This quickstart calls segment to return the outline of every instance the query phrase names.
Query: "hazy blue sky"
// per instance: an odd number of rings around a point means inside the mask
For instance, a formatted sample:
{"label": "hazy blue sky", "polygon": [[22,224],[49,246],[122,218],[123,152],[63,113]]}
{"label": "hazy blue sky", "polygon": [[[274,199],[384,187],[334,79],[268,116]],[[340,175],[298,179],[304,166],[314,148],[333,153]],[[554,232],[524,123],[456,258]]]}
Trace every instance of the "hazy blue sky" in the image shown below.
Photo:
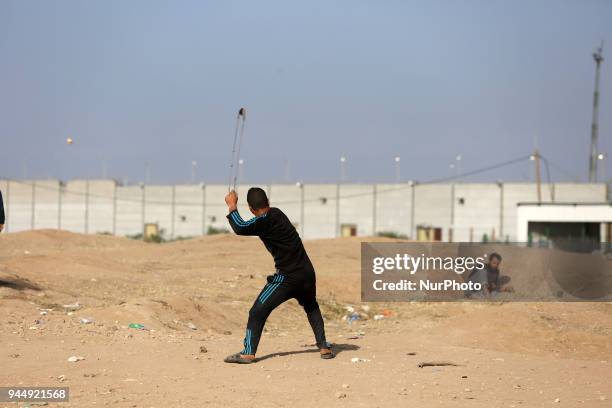
{"label": "hazy blue sky", "polygon": [[[181,182],[190,180],[192,159],[198,161],[198,179],[209,182],[226,180],[236,111],[246,105],[248,116],[243,154],[247,181],[283,181],[286,175],[284,162],[290,162],[290,180],[337,181],[340,171],[339,157],[346,154],[349,181],[393,181],[395,155],[401,156],[402,178],[424,180],[451,175],[449,164],[461,153],[464,172],[531,153],[537,137],[541,152],[557,165],[551,168],[554,179],[587,178],[594,68],[591,52],[605,39],[609,58],[603,63],[600,123],[600,151],[612,152],[612,0],[402,1],[158,1],[0,1],[0,177],[101,177],[105,159],[109,176],[134,182],[143,181],[145,161],[150,160],[153,182]],[[479,180],[526,180],[532,177],[528,161],[475,178]],[[69,135],[76,141],[71,147],[64,142]]]}

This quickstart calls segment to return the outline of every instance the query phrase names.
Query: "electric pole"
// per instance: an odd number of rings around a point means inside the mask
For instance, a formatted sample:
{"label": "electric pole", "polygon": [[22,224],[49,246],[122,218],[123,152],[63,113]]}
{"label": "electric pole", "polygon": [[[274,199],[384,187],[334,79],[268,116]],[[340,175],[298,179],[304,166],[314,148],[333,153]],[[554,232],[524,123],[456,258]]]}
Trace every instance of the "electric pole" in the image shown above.
{"label": "electric pole", "polygon": [[597,181],[598,141],[598,122],[599,100],[600,69],[601,64],[604,59],[602,54],[603,50],[603,40],[601,45],[593,55],[594,60],[596,64],[596,69],[595,86],[593,102],[593,112],[591,134],[591,143],[589,167],[589,182],[593,183]]}

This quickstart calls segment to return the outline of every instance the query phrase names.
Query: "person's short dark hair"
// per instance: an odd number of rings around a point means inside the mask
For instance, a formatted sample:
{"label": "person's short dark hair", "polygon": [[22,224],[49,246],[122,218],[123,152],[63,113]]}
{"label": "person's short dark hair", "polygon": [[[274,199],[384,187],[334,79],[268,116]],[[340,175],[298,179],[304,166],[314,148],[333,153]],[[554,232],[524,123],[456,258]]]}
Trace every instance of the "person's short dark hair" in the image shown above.
{"label": "person's short dark hair", "polygon": [[495,258],[496,259],[500,262],[502,261],[502,256],[499,254],[495,252],[494,252],[489,255],[489,259],[491,260]]}
{"label": "person's short dark hair", "polygon": [[269,202],[266,194],[264,190],[258,187],[253,187],[248,190],[247,197],[247,203],[253,210],[257,210],[269,207]]}

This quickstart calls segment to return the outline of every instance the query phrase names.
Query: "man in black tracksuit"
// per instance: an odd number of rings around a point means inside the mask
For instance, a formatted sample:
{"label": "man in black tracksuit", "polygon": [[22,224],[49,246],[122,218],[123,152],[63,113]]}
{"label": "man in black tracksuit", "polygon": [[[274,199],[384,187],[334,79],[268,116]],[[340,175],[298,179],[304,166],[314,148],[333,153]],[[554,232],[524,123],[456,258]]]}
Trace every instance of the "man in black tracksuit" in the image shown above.
{"label": "man in black tracksuit", "polygon": [[229,211],[227,217],[231,227],[236,234],[258,236],[274,258],[276,273],[267,277],[267,283],[258,296],[250,310],[243,350],[226,358],[225,362],[246,364],[254,361],[261,334],[267,318],[273,310],[288,299],[295,298],[304,309],[315,336],[317,346],[320,350],[322,358],[328,359],[335,357],[325,338],[324,323],[316,298],[316,282],[314,268],[305,250],[297,231],[283,212],[277,208],[270,207],[265,191],[260,188],[251,188],[246,195],[250,210],[256,216],[248,221],[243,220],[237,210],[237,194],[232,190],[225,198]]}

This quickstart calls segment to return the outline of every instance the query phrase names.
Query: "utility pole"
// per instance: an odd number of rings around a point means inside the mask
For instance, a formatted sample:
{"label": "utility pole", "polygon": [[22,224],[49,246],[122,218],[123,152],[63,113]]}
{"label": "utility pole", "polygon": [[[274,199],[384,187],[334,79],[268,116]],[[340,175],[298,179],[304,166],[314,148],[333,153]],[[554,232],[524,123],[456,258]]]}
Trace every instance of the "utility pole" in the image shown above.
{"label": "utility pole", "polygon": [[540,156],[539,151],[537,148],[531,156],[530,155],[530,160],[535,161],[535,175],[536,179],[537,191],[538,203],[541,203],[542,199],[541,198],[541,181],[540,160]]}
{"label": "utility pole", "polygon": [[601,45],[593,55],[594,60],[596,64],[596,69],[595,86],[593,102],[593,112],[591,132],[591,143],[589,167],[589,182],[593,183],[597,181],[598,141],[598,122],[599,100],[600,69],[601,64],[604,59],[602,54],[603,50],[603,40]]}

